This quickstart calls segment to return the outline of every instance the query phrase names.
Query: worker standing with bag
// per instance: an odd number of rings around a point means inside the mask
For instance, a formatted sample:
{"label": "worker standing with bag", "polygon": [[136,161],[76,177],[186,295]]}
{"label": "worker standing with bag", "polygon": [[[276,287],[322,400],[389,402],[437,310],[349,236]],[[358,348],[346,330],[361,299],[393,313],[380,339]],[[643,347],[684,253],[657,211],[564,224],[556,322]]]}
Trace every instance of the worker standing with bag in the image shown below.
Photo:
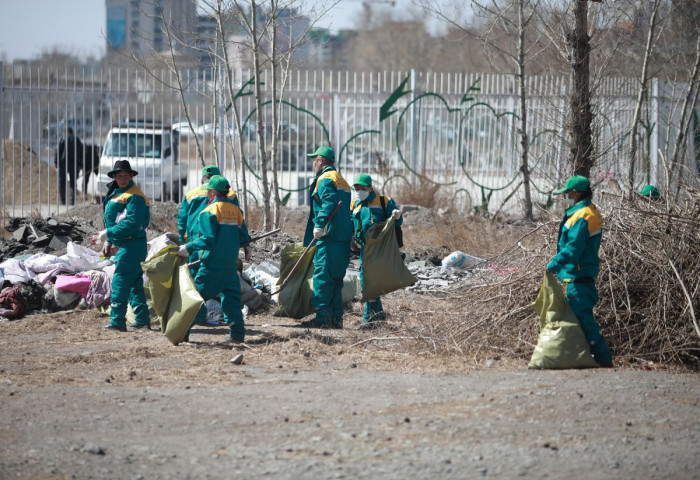
{"label": "worker standing with bag", "polygon": [[[354,224],[354,236],[352,240],[355,252],[359,246],[360,266],[360,278],[361,286],[364,282],[364,272],[363,265],[364,261],[365,235],[367,231],[373,224],[385,221],[393,216],[397,229],[403,222],[401,214],[392,198],[379,196],[372,186],[371,176],[367,174],[359,174],[355,177],[353,187],[358,198],[351,203],[351,213]],[[359,328],[361,330],[375,328],[383,325],[386,320],[386,314],[383,309],[380,297],[368,300],[365,304],[362,323]]]}
{"label": "worker standing with bag", "polygon": [[[185,196],[180,205],[178,213],[178,230],[180,243],[184,244],[197,238],[199,226],[199,214],[209,205],[210,199],[208,195],[206,185],[210,178],[215,175],[221,175],[220,169],[215,165],[208,165],[203,168],[200,186],[189,191]],[[202,306],[195,319],[195,324],[202,325],[207,325],[207,311],[206,306]],[[199,267],[195,253],[191,252],[189,260],[192,278],[196,277]],[[233,190],[229,190],[227,197],[239,208],[239,202],[236,194]],[[217,321],[212,324],[218,324]]]}
{"label": "worker standing with bag", "polygon": [[[310,187],[310,210],[303,245],[308,245],[316,238],[316,248],[314,256],[313,291],[312,303],[315,313],[314,320],[302,322],[299,326],[311,328],[343,328],[343,314],[342,293],[343,281],[350,258],[350,243],[352,235],[352,222],[350,216],[350,186],[334,167],[335,157],[334,150],[327,146],[321,146],[314,153],[306,155],[314,158],[313,163],[316,176]],[[336,213],[330,218],[335,209]],[[336,209],[340,201],[341,205]]]}
{"label": "worker standing with bag", "polygon": [[106,330],[126,331],[126,314],[129,303],[135,315],[134,329],[150,329],[150,318],[143,285],[143,272],[141,266],[147,255],[146,229],[150,222],[149,200],[132,179],[139,173],[130,167],[130,163],[124,159],[115,162],[114,169],[107,174],[117,182],[104,199],[104,217],[106,229],[98,233],[96,239],[105,242],[105,253],[110,254],[110,244],[118,249],[113,259],[116,266],[112,281],[111,307],[110,312],[111,322],[103,327]]}
{"label": "worker standing with bag", "polygon": [[563,188],[554,193],[566,195],[568,207],[559,228],[557,253],[547,266],[547,270],[555,274],[566,286],[565,292],[567,300],[580,323],[596,362],[603,367],[613,367],[612,355],[601,333],[600,328],[593,315],[593,308],[600,298],[595,284],[599,270],[599,258],[598,253],[601,242],[603,222],[602,216],[592,201],[592,192],[589,178],[577,175],[569,178]]}
{"label": "worker standing with bag", "polygon": [[[179,247],[178,255],[185,257],[195,253],[200,259],[199,269],[194,279],[195,285],[203,300],[207,301],[221,294],[221,306],[226,324],[230,327],[230,341],[235,344],[243,344],[245,337],[245,328],[242,310],[240,283],[237,268],[238,252],[242,242],[251,241],[242,212],[227,195],[230,189],[229,181],[219,175],[213,175],[203,187],[207,189],[210,204],[199,214],[198,237]],[[245,249],[246,261],[250,261],[250,247]],[[189,332],[183,341],[189,341]]]}

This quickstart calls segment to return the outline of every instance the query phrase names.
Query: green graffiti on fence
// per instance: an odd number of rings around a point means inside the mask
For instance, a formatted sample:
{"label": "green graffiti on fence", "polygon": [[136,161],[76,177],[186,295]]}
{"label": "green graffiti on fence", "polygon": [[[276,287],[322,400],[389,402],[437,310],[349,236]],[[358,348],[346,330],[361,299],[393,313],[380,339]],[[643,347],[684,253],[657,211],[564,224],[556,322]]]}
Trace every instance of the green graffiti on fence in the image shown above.
{"label": "green graffiti on fence", "polygon": [[[337,165],[341,168],[352,144],[365,137],[379,139],[385,134],[392,134],[395,141],[395,153],[404,170],[432,184],[448,186],[458,183],[457,177],[453,181],[431,178],[425,172],[425,162],[422,163],[422,172],[417,168],[414,157],[412,162],[407,161],[402,142],[401,133],[405,127],[406,118],[418,107],[417,124],[420,125],[420,102],[431,99],[437,103],[447,115],[457,114],[457,144],[457,165],[462,173],[481,193],[481,209],[487,207],[493,193],[511,187],[521,173],[519,168],[502,186],[491,186],[477,179],[470,173],[471,151],[466,149],[466,145],[474,139],[473,131],[467,138],[465,128],[477,109],[482,109],[497,122],[504,118],[520,119],[513,111],[498,112],[488,101],[477,100],[481,90],[479,77],[466,88],[457,107],[451,106],[445,96],[435,92],[424,92],[417,95],[411,90],[406,88],[411,75],[407,75],[387,98],[380,107],[378,125],[383,125],[398,112],[396,123],[393,129],[372,128],[353,133],[337,151]],[[331,146],[329,130],[318,115],[311,111],[287,101],[278,102],[304,115],[309,115],[322,130],[323,134],[322,141]],[[394,167],[386,170],[385,186],[391,179],[402,179],[410,185],[409,180]],[[246,88],[252,84],[253,78],[242,86],[235,96],[233,101],[251,94]],[[529,145],[533,145],[539,136],[547,134],[559,135],[556,130],[545,130],[532,135]],[[244,166],[258,179],[262,179],[247,158],[243,158]],[[280,187],[281,191],[287,192],[284,198],[285,204],[289,199],[290,192],[303,191],[306,187],[294,189]],[[254,108],[242,122],[244,130],[258,110]],[[409,95],[416,96],[400,107],[399,100]],[[454,194],[455,198],[461,193],[469,193],[466,189],[460,188]],[[272,102],[267,100],[261,106],[267,106]],[[498,132],[488,132],[491,134],[502,135]],[[296,152],[296,163],[300,161]]]}

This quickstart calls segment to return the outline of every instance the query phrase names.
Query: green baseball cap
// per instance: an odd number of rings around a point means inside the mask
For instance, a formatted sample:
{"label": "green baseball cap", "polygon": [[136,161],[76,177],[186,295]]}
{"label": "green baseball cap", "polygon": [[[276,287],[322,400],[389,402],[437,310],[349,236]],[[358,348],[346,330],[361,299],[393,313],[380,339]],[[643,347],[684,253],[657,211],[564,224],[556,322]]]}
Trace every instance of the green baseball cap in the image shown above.
{"label": "green baseball cap", "polygon": [[208,165],[204,167],[203,168],[202,173],[202,177],[209,176],[217,175],[221,175],[221,172],[217,165]]}
{"label": "green baseball cap", "polygon": [[320,146],[315,152],[307,155],[309,157],[322,156],[332,162],[336,161],[335,160],[335,155],[334,151],[331,147],[327,146]]}
{"label": "green baseball cap", "polygon": [[372,180],[369,174],[357,174],[354,179],[354,181],[353,185],[370,186],[372,186]]}
{"label": "green baseball cap", "polygon": [[554,194],[559,194],[566,193],[572,190],[583,192],[587,190],[590,186],[590,179],[580,175],[576,175],[569,178],[566,182],[565,186],[561,189],[555,190]]}
{"label": "green baseball cap", "polygon": [[229,182],[221,175],[213,175],[208,181],[208,182],[202,185],[203,188],[208,189],[212,189],[221,192],[225,192],[229,190],[230,186]]}
{"label": "green baseball cap", "polygon": [[655,198],[660,198],[660,193],[658,189],[654,186],[649,184],[646,184],[638,193],[644,196]]}

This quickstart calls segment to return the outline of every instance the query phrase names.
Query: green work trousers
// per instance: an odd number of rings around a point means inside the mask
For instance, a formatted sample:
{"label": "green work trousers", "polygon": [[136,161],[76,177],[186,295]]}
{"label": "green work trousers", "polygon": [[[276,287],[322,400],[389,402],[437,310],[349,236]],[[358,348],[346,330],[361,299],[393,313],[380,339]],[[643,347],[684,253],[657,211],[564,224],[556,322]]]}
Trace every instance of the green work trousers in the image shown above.
{"label": "green work trousers", "polygon": [[129,240],[121,244],[113,259],[116,266],[112,281],[111,307],[110,314],[112,325],[121,327],[126,325],[126,314],[129,303],[135,315],[135,322],[140,325],[150,325],[150,318],[143,285],[143,271],[141,267],[141,262],[145,261],[147,254],[147,245],[146,238]]}
{"label": "green work trousers", "polygon": [[194,280],[194,284],[204,301],[210,300],[220,294],[221,300],[221,308],[224,316],[224,320],[230,329],[230,335],[232,339],[242,341],[245,339],[245,330],[241,298],[239,277],[236,269],[211,269],[201,264]]}
{"label": "green work trousers", "polygon": [[579,321],[584,334],[590,346],[591,353],[597,362],[608,362],[612,361],[612,356],[598,325],[593,316],[593,307],[599,300],[597,289],[594,283],[584,283],[568,282],[566,285],[566,298]]}
{"label": "green work trousers", "polygon": [[343,310],[342,295],[343,281],[350,258],[350,241],[328,241],[320,240],[316,242],[316,249],[314,257],[313,290],[312,305],[316,314],[315,323],[333,325],[341,328],[343,321]]}

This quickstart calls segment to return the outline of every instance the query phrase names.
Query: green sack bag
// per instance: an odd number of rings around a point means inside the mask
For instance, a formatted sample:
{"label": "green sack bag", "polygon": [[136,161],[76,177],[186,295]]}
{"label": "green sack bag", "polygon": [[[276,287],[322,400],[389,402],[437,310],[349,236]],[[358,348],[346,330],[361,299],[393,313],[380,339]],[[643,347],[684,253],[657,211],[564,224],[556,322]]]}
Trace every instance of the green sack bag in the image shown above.
{"label": "green sack bag", "polygon": [[582,368],[594,368],[598,366],[591,355],[589,346],[578,320],[567,300],[560,284],[551,272],[546,272],[537,300],[531,305],[539,316],[540,324],[540,334],[528,367],[532,369],[559,369]]}
{"label": "green sack bag", "polygon": [[185,261],[177,255],[178,247],[173,245],[169,245],[162,249],[151,258],[141,264],[144,272],[148,278],[148,285],[146,290],[149,297],[156,315],[161,319],[161,331],[165,332],[165,323],[162,319],[166,312],[170,301],[173,278],[173,274],[176,268]]}
{"label": "green sack bag", "polygon": [[195,286],[186,263],[181,265],[174,271],[171,292],[171,296],[167,311],[163,317],[164,331],[165,336],[175,345],[178,345],[184,338],[192,325],[199,310],[204,302],[197,290]]}
{"label": "green sack bag", "polygon": [[403,262],[396,239],[395,228],[395,219],[391,217],[383,222],[373,224],[365,234],[365,241],[362,262],[363,280],[361,301],[365,302],[414,284],[418,280],[410,272]]}
{"label": "green sack bag", "polygon": [[[312,313],[313,309],[311,301],[313,294],[313,273],[314,267],[313,260],[316,247],[312,246],[306,254],[292,277],[278,295],[279,310],[274,315],[300,319]],[[287,277],[303,253],[305,248],[302,243],[287,244],[281,251],[280,278],[276,286],[280,286]]]}

